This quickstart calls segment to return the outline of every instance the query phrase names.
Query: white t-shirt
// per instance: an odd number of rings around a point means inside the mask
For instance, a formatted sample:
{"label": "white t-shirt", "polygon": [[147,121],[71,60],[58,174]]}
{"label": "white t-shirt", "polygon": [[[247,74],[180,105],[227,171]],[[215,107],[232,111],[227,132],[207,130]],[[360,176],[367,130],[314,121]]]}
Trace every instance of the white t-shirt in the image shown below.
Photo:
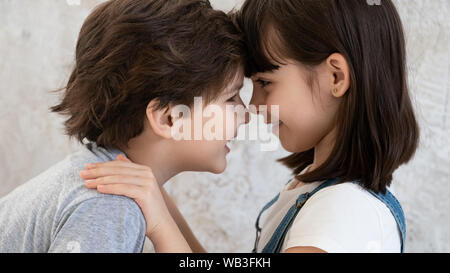
{"label": "white t-shirt", "polygon": [[[330,253],[349,252],[353,253],[384,252],[401,252],[401,234],[394,217],[386,205],[358,184],[349,182],[328,187],[317,192],[306,202],[299,212],[287,233],[281,251],[284,252],[290,248],[298,246],[309,246],[318,248]],[[312,191],[324,181],[309,183],[297,188],[290,189],[295,180],[291,180],[281,192],[279,198],[261,217],[260,223],[262,227],[261,236],[256,250],[260,253],[287,212],[301,194]]]}

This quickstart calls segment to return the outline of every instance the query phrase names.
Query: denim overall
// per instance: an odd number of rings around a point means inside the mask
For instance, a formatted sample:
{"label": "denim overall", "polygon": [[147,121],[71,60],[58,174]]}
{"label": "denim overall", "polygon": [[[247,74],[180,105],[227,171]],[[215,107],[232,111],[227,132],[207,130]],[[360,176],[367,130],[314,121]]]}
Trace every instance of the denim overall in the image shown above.
{"label": "denim overall", "polygon": [[[320,190],[338,183],[339,179],[331,179],[324,182],[312,191],[300,195],[295,204],[291,207],[287,213],[262,251],[262,253],[280,253],[285,237],[297,214],[310,197]],[[377,194],[369,189],[369,192],[383,202],[390,210],[394,217],[401,232],[401,251],[403,254],[406,234],[406,226],[404,214],[401,206],[397,199],[387,189],[386,194]],[[257,248],[261,232],[261,228],[259,226],[259,221],[262,213],[274,204],[278,200],[280,193],[278,195],[265,206],[264,206],[257,219],[256,224],[256,239],[253,253],[257,253]],[[354,183],[360,182],[360,180],[356,180]]]}

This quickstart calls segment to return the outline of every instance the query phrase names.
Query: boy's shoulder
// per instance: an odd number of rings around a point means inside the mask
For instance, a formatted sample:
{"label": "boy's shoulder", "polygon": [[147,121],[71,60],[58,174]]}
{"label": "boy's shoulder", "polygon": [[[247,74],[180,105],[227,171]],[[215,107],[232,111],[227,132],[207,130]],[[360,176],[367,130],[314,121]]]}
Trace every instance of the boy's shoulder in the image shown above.
{"label": "boy's shoulder", "polygon": [[66,160],[62,167],[61,181],[63,185],[58,193],[60,198],[56,202],[57,209],[55,213],[54,224],[52,230],[54,240],[49,252],[61,252],[68,243],[75,241],[80,243],[81,252],[141,252],[145,235],[145,219],[139,207],[133,199],[123,196],[103,194],[94,189],[90,189],[85,186],[85,181],[79,176],[79,171],[85,169],[84,164],[112,160],[113,155],[97,150],[85,149],[71,155]]}
{"label": "boy's shoulder", "polygon": [[[0,199],[0,223],[5,230],[5,234],[0,234],[0,239],[6,241],[4,251],[31,252],[46,252],[51,245],[51,251],[65,251],[65,240],[71,240],[82,241],[96,232],[101,232],[107,236],[124,236],[124,243],[137,244],[128,246],[124,251],[139,251],[141,238],[145,236],[145,219],[139,207],[132,199],[122,196],[108,195],[102,194],[95,190],[87,188],[79,173],[87,163],[109,160],[112,155],[105,150],[83,147],[78,151],[69,155],[61,161],[27,182],[21,185],[7,195]],[[101,251],[110,249],[121,251],[120,245],[112,245],[114,241],[110,242],[106,239],[90,244],[84,243],[86,252],[93,250]],[[23,222],[30,223],[29,227],[18,232]],[[26,233],[34,228],[33,234],[40,234],[36,237]],[[59,242],[56,248],[55,242]]]}
{"label": "boy's shoulder", "polygon": [[84,202],[90,200],[91,203],[101,200],[104,204],[110,202],[114,205],[120,202],[123,206],[127,206],[136,211],[141,211],[133,199],[122,196],[116,196],[103,194],[94,189],[89,189],[85,186],[85,182],[81,177],[79,172],[85,169],[85,164],[112,160],[118,154],[116,150],[105,149],[89,144],[83,146],[77,151],[69,155],[61,161],[51,167],[37,176],[26,182],[18,187],[2,199],[6,202],[16,203],[23,199],[23,206],[27,206],[31,210],[38,210],[44,206],[47,213],[53,212],[54,216],[58,218],[68,213]]}
{"label": "boy's shoulder", "polygon": [[117,150],[106,149],[95,146],[95,144],[89,144],[83,147],[78,151],[68,156],[59,164],[55,165],[56,169],[55,171],[56,177],[49,185],[52,189],[57,189],[58,198],[57,203],[59,210],[57,216],[63,217],[63,214],[71,214],[76,208],[85,203],[105,205],[105,210],[116,208],[118,206],[127,208],[137,213],[132,214],[139,217],[140,209],[133,199],[123,196],[103,194],[94,189],[90,189],[85,186],[85,182],[81,177],[79,172],[85,169],[85,164],[90,163],[105,162],[114,159],[118,154]]}

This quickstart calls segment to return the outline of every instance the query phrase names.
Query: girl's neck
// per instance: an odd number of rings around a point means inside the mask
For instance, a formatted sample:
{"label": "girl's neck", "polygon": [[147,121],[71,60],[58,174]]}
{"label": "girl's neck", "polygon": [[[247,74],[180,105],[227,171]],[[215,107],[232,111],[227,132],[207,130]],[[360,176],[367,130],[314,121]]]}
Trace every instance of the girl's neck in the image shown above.
{"label": "girl's neck", "polygon": [[[319,142],[315,147],[314,150],[314,159],[313,163],[309,166],[307,168],[305,172],[304,173],[313,171],[315,169],[323,164],[327,159],[331,153],[335,142],[336,130],[337,129],[333,129],[324,137]],[[296,179],[295,180],[293,186],[293,188],[299,188],[306,184],[305,183]]]}
{"label": "girl's neck", "polygon": [[314,160],[311,166],[308,170],[308,171],[312,171],[314,170],[323,164],[328,158],[333,150],[336,138],[336,128],[334,128],[326,135],[319,142],[315,147],[314,150]]}

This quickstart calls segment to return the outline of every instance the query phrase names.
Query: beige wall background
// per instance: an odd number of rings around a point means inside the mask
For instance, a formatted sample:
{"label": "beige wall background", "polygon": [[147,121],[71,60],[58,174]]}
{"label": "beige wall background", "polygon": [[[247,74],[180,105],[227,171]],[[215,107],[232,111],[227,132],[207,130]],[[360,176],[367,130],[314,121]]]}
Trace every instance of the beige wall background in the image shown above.
{"label": "beige wall background", "polygon": [[[79,144],[69,141],[63,134],[61,118],[48,112],[48,107],[57,103],[58,96],[49,92],[63,86],[67,80],[73,63],[75,45],[79,29],[92,8],[102,0],[0,0],[0,197],[43,171],[77,149]],[[403,205],[407,218],[407,252],[450,252],[450,180],[450,111],[449,54],[450,0],[396,0],[397,5],[403,19],[407,35],[410,85],[422,132],[420,147],[413,161],[399,169],[395,174],[394,189]],[[186,173],[173,178],[166,186],[200,240],[209,252],[251,252],[255,235],[254,222],[261,207],[275,195],[290,177],[289,171],[274,161],[288,154],[280,148],[272,152],[261,152],[258,142],[244,141],[233,144],[227,171],[222,175]],[[227,11],[240,4],[242,0],[212,0],[213,6]],[[247,81],[243,95],[249,98],[251,86]]]}

